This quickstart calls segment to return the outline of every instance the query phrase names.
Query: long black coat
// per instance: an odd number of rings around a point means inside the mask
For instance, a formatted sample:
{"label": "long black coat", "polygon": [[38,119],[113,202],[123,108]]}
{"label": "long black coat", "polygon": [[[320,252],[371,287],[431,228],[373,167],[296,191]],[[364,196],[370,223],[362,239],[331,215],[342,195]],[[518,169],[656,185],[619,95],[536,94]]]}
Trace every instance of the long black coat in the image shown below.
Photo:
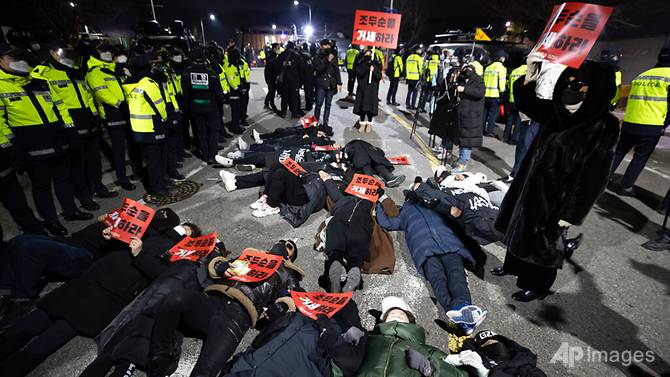
{"label": "long black coat", "polygon": [[468,80],[464,85],[464,90],[460,95],[460,101],[456,109],[457,115],[457,132],[453,135],[457,138],[452,138],[452,142],[462,147],[472,148],[481,146],[483,142],[483,123],[484,101],[485,87],[482,78],[471,70],[467,70],[465,74]]}
{"label": "long black coat", "polygon": [[354,171],[365,174],[368,169],[377,165],[382,165],[392,171],[394,170],[394,167],[388,159],[386,158],[383,150],[363,140],[353,140],[345,145],[343,149],[346,158],[350,163]]}
{"label": "long black coat", "polygon": [[[375,117],[378,113],[378,99],[379,83],[382,77],[382,66],[380,61],[376,59],[372,60],[368,60],[364,55],[356,59],[355,72],[358,84],[356,93],[356,97],[353,109],[353,113],[357,115],[366,114],[371,114]],[[370,66],[374,66],[372,77],[369,84]]]}
{"label": "long black coat", "polygon": [[[556,89],[552,101],[538,99],[535,95],[535,83],[524,84],[525,77],[518,78],[513,87],[517,108],[522,112],[541,124],[540,131],[530,148],[502,204],[496,227],[505,234],[503,241],[512,255],[526,262],[546,267],[561,268],[563,261],[563,254],[556,244],[561,232],[558,223],[561,219],[576,225],[580,225],[606,186],[619,130],[619,121],[609,111],[609,101],[615,93],[614,74],[611,68],[603,64],[586,61],[581,68],[590,75],[589,89],[581,106],[577,112],[570,114],[560,102],[560,93]],[[559,79],[559,84],[575,73],[575,69],[567,68]]]}
{"label": "long black coat", "polygon": [[163,234],[148,238],[143,242],[143,249],[137,257],[132,257],[129,250],[114,252],[100,259],[87,271],[80,277],[60,286],[41,299],[35,306],[44,310],[52,317],[66,320],[81,336],[95,337],[129,303],[148,286],[149,282],[159,276],[169,264],[161,255],[180,240],[182,236],[171,230]]}

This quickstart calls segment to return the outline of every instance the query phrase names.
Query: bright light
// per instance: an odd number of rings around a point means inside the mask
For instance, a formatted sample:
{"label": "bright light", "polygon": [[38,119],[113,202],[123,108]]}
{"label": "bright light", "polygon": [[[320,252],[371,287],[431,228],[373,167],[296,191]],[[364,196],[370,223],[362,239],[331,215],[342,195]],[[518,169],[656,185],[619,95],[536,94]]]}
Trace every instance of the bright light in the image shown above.
{"label": "bright light", "polygon": [[275,30],[277,29],[277,25],[276,24],[272,24],[272,29]]}
{"label": "bright light", "polygon": [[282,31],[282,34],[280,36],[281,39],[286,39],[286,33],[285,35]]}
{"label": "bright light", "polygon": [[214,14],[210,14],[209,16],[210,20],[214,21],[216,18]]}
{"label": "bright light", "polygon": [[511,21],[507,21],[505,24],[506,27],[510,27],[511,25]]}
{"label": "bright light", "polygon": [[57,52],[56,50],[57,55],[58,55],[60,56],[63,52],[62,48],[58,48]]}
{"label": "bright light", "polygon": [[301,3],[297,0],[294,0],[293,2],[294,6],[297,6]]}
{"label": "bright light", "polygon": [[313,33],[313,27],[310,25],[305,25],[303,29],[306,36],[310,37]]}
{"label": "bright light", "polygon": [[70,7],[74,7],[73,8],[77,5],[73,2],[69,2]]}

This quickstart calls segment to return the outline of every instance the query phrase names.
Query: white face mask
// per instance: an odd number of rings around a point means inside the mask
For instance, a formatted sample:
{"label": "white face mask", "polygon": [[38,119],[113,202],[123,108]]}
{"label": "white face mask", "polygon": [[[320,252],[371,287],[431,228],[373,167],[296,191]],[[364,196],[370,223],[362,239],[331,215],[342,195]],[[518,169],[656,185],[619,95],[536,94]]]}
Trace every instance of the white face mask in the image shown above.
{"label": "white face mask", "polygon": [[391,310],[388,314],[386,318],[385,322],[397,321],[398,322],[405,323],[409,323],[409,319],[406,313],[401,310]]}
{"label": "white face mask", "polygon": [[101,52],[100,55],[100,59],[106,62],[111,62],[113,58],[111,52]]}
{"label": "white face mask", "polygon": [[571,113],[572,114],[576,112],[581,106],[583,102],[583,101],[576,104],[569,105],[567,104],[564,105],[565,109]]}
{"label": "white face mask", "polygon": [[121,55],[117,56],[116,59],[115,59],[117,63],[121,63],[122,64],[126,63],[128,59],[126,55]]}
{"label": "white face mask", "polygon": [[24,74],[30,72],[32,68],[25,60],[19,60],[17,61],[13,61],[9,63],[9,69],[15,72]]}
{"label": "white face mask", "polygon": [[177,55],[172,57],[172,61],[176,63],[180,63],[184,60],[183,59],[181,55]]}
{"label": "white face mask", "polygon": [[72,68],[74,67],[74,60],[69,58],[61,58],[57,60],[59,63],[67,67]]}

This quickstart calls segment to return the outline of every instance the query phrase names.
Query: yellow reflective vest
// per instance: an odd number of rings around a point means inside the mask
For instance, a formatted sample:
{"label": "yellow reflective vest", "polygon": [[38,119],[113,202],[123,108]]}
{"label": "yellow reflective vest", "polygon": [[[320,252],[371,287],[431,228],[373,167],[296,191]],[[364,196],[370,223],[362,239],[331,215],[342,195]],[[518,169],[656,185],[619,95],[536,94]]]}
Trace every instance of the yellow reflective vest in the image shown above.
{"label": "yellow reflective vest", "polygon": [[615,79],[616,91],[611,103],[612,106],[616,107],[617,103],[620,98],[620,94],[622,81],[622,74],[620,70],[615,71]]}
{"label": "yellow reflective vest", "polygon": [[487,67],[484,72],[485,97],[490,98],[500,98],[500,94],[506,90],[507,70],[501,62],[497,61]]}
{"label": "yellow reflective vest", "polygon": [[45,158],[61,154],[69,148],[65,128],[73,128],[74,125],[63,100],[55,93],[51,92],[46,78],[42,77],[39,71],[33,71],[23,76],[16,75],[0,70],[0,131],[5,139],[9,140],[18,145],[34,159]]}
{"label": "yellow reflective vest", "polygon": [[474,67],[475,73],[481,77],[484,73],[484,69],[482,65],[479,61],[475,60],[470,63],[470,65],[472,65]]}
{"label": "yellow reflective vest", "polygon": [[405,65],[405,78],[408,80],[419,80],[421,72],[423,65],[423,59],[420,55],[416,54],[411,54],[407,59]]}
{"label": "yellow reflective vest", "polygon": [[357,56],[358,56],[359,52],[359,50],[355,48],[351,47],[353,48],[348,49],[345,55],[345,57],[346,69],[350,71],[354,69],[353,66]]}
{"label": "yellow reflective vest", "polygon": [[167,114],[166,101],[168,100],[164,95],[165,91],[161,91],[160,84],[148,77],[144,77],[137,84],[125,84],[124,89],[127,93],[129,113],[131,128],[137,141],[143,143],[162,141],[165,139],[164,129],[164,125],[167,121]]}
{"label": "yellow reflective vest", "polygon": [[94,57],[90,57],[88,61],[88,72],[86,76],[86,81],[93,94],[98,110],[100,117],[106,120],[107,126],[122,126],[127,124],[127,121],[119,109],[126,100],[122,85],[124,80],[115,74],[116,64],[111,62],[106,62],[99,60]]}
{"label": "yellow reflective vest", "polygon": [[670,84],[670,67],[658,67],[646,71],[641,74],[632,81],[626,111],[624,118],[624,122],[636,124],[657,126],[662,127],[667,126],[665,122],[668,110],[668,92]]}
{"label": "yellow reflective vest", "polygon": [[510,73],[509,82],[510,93],[509,98],[509,103],[514,103],[514,95],[513,91],[514,83],[518,78],[526,74],[527,70],[527,66],[528,65],[524,64],[516,68]]}
{"label": "yellow reflective vest", "polygon": [[426,58],[424,69],[427,73],[424,81],[429,82],[437,83],[437,76],[439,69],[440,63],[439,56],[433,53],[427,60]]}
{"label": "yellow reflective vest", "polygon": [[404,67],[402,56],[398,54],[394,54],[392,57],[393,68],[392,73],[393,71],[393,78],[400,78],[402,74]]}

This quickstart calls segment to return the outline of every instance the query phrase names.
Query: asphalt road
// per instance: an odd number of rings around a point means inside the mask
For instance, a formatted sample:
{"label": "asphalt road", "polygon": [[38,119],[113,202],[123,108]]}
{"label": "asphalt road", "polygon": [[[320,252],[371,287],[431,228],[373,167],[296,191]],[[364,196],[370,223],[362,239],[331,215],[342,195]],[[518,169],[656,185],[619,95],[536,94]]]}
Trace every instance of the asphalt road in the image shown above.
{"label": "asphalt road", "polygon": [[[555,293],[540,301],[519,304],[509,297],[516,290],[514,278],[486,276],[484,281],[470,275],[470,284],[474,303],[487,309],[489,314],[481,329],[490,329],[513,339],[537,353],[539,364],[549,376],[596,376],[657,375],[670,372],[670,323],[667,319],[670,309],[670,254],[646,251],[639,246],[661,229],[662,216],[655,210],[670,184],[670,152],[666,149],[658,149],[637,183],[643,196],[639,199],[619,197],[609,191],[604,193],[582,226],[571,230],[571,234],[585,233],[584,242],[574,257],[574,264],[564,266],[554,286]],[[190,159],[182,171],[204,186],[196,195],[172,206],[182,218],[201,225],[204,231],[216,231],[235,254],[246,247],[267,248],[277,239],[296,238],[300,253],[298,262],[307,273],[304,285],[309,291],[319,289],[316,282],[323,265],[323,256],[312,250],[312,241],[317,228],[326,216],[325,212],[316,213],[300,228],[294,229],[278,216],[255,219],[247,206],[257,198],[257,190],[251,189],[227,193],[217,179],[217,170]],[[438,324],[445,319],[444,311],[433,302],[428,285],[418,274],[409,257],[402,233],[393,233],[397,259],[396,272],[389,276],[365,276],[365,288],[353,296],[359,304],[364,325],[371,330],[375,321],[368,311],[379,308],[382,298],[388,295],[402,296],[413,309],[420,324],[426,328],[428,343],[446,349],[447,334]],[[379,146],[390,155],[408,154],[412,165],[397,168],[410,181],[417,175],[430,176],[432,164],[425,154],[427,137],[424,118],[414,141],[409,138],[410,116],[403,107],[395,108],[382,105],[372,133],[360,134],[351,128],[356,119],[348,103],[339,101],[346,94],[341,92],[333,103],[331,123],[335,131],[335,139],[343,143],[359,137]],[[77,337],[32,372],[31,376],[76,376],[96,355],[94,340]],[[485,138],[483,147],[475,149],[469,170],[483,173],[493,179],[509,174],[513,162],[513,147],[491,138]],[[262,109],[266,89],[261,69],[252,72],[252,95],[249,110],[253,128],[262,132],[295,124]],[[200,341],[187,339],[177,376],[187,376],[200,350]],[[506,252],[501,244],[485,246],[489,256],[487,269],[500,266]],[[0,209],[3,226],[9,235],[15,232],[4,209]],[[648,352],[651,358],[629,364],[636,351]],[[103,211],[116,207],[118,200],[102,200]],[[400,203],[402,187],[386,191]],[[240,349],[248,345],[255,334],[253,330],[246,335]],[[401,84],[397,100],[404,103],[406,86]],[[389,84],[382,83],[379,97],[384,99]],[[142,192],[138,189],[126,195],[138,199]],[[73,230],[82,225],[66,223]],[[104,180],[110,184],[112,177],[107,173]],[[244,138],[250,140],[250,130]]]}

